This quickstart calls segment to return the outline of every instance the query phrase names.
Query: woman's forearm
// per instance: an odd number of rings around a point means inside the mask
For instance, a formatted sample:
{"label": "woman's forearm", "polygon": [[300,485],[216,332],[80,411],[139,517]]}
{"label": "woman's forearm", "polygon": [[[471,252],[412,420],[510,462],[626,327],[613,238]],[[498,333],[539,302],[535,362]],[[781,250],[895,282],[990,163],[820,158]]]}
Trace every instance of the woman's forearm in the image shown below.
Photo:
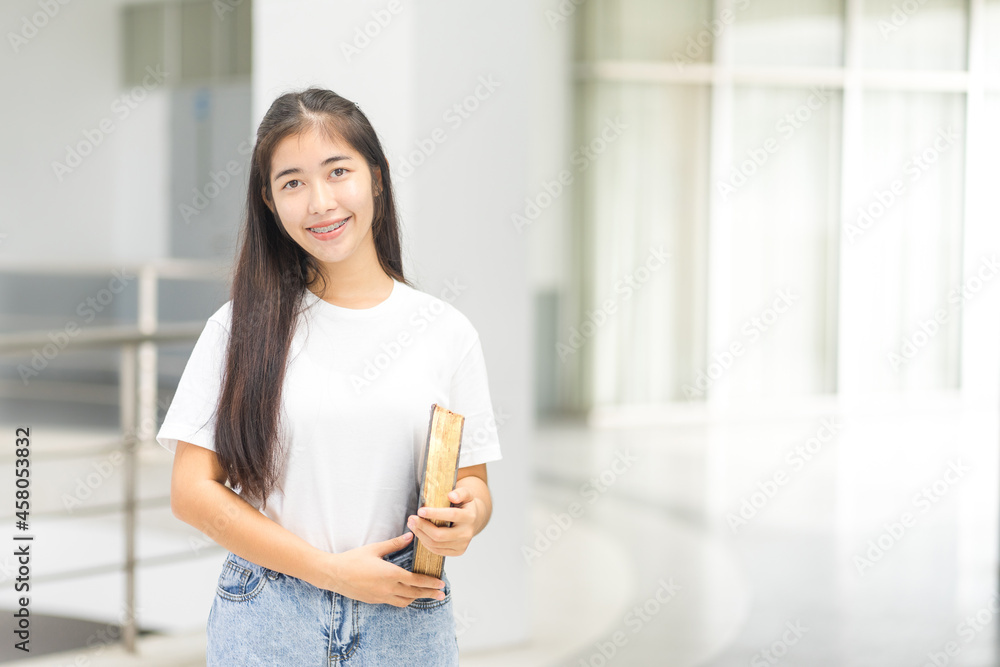
{"label": "woman's forearm", "polygon": [[332,567],[334,555],[320,550],[258,511],[230,488],[213,479],[188,483],[181,494],[172,488],[172,508],[177,518],[193,526],[220,545],[238,556],[269,569],[302,579],[308,582],[329,581],[329,571],[326,577],[319,577],[322,569]]}
{"label": "woman's forearm", "polygon": [[490,491],[487,483],[481,478],[475,475],[468,475],[456,481],[456,488],[463,487],[468,488],[474,497],[474,502],[479,502],[481,511],[479,515],[478,525],[474,527],[474,531],[473,536],[479,534],[489,522],[492,511],[492,504]]}

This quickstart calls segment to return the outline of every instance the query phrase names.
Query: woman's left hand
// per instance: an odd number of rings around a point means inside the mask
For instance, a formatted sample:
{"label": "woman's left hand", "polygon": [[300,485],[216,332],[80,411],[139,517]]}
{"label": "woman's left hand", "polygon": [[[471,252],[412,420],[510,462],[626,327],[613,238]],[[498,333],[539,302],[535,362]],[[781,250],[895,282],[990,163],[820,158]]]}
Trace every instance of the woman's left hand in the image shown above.
{"label": "woman's left hand", "polygon": [[[448,494],[448,499],[453,503],[451,508],[437,508],[423,507],[418,510],[418,516],[410,515],[407,525],[414,534],[429,551],[441,556],[458,556],[464,553],[476,531],[481,514],[480,502],[467,487],[457,487]],[[451,526],[436,526],[431,519],[453,522]]]}

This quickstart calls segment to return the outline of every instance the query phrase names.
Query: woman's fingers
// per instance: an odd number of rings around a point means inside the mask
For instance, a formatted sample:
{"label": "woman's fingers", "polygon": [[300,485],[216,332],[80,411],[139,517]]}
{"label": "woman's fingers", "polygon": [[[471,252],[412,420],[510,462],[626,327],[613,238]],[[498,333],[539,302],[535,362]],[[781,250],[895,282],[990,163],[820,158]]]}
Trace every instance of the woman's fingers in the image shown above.
{"label": "woman's fingers", "polygon": [[463,509],[455,507],[447,508],[439,508],[423,507],[418,510],[417,514],[419,518],[423,518],[428,520],[447,521],[453,522],[460,521],[463,517]]}
{"label": "woman's fingers", "polygon": [[[443,588],[439,588],[435,585],[431,583],[427,585],[407,584],[403,583],[404,589],[399,591],[397,594],[403,597],[407,597],[410,601],[420,598],[427,598],[442,599],[443,595]],[[434,577],[428,577],[429,581],[434,581]]]}

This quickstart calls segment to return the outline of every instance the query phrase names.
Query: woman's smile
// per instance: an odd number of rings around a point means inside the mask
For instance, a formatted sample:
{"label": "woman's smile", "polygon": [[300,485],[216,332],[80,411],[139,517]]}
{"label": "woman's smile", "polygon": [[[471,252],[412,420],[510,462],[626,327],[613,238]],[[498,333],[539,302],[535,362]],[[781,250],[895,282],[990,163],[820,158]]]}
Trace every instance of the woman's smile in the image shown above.
{"label": "woman's smile", "polygon": [[341,236],[346,226],[351,220],[353,216],[349,216],[339,221],[327,224],[323,223],[306,229],[316,238],[320,240],[332,240]]}

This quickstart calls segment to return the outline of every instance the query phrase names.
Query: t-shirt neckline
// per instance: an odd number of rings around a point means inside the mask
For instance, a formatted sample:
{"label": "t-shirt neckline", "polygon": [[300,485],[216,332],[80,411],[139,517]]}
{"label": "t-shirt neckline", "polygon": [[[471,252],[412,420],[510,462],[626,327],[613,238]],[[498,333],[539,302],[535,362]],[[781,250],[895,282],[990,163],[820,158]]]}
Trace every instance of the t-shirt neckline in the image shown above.
{"label": "t-shirt neckline", "polygon": [[305,296],[307,305],[314,308],[322,314],[341,319],[365,319],[377,316],[391,309],[393,305],[401,296],[402,287],[398,280],[392,277],[393,285],[389,296],[381,302],[369,308],[356,309],[339,306],[323,300],[306,287]]}

